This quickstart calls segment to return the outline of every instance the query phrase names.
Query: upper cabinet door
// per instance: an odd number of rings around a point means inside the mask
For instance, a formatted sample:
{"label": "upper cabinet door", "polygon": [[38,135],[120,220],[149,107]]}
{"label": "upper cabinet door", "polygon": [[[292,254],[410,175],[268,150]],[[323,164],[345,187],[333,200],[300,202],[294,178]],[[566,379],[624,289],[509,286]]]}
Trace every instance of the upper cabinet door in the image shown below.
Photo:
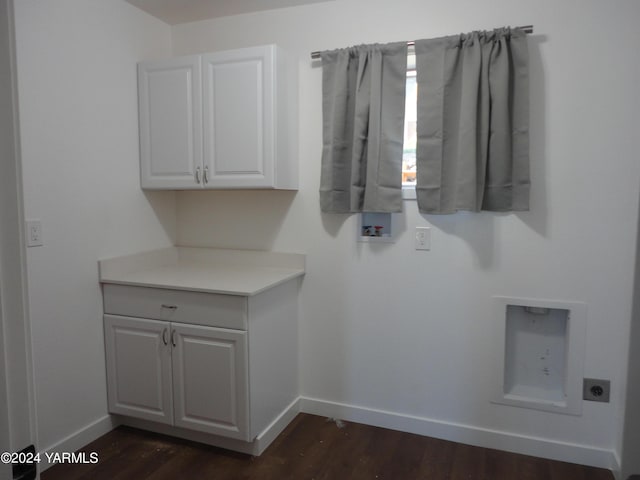
{"label": "upper cabinet door", "polygon": [[202,188],[202,120],[201,71],[200,56],[188,56],[163,61],[143,62],[138,65],[139,108],[141,169],[141,188],[164,189],[185,189]]}
{"label": "upper cabinet door", "polygon": [[274,76],[275,46],[262,46],[202,55],[203,76],[204,165],[207,187],[241,188],[254,187],[274,187]]}

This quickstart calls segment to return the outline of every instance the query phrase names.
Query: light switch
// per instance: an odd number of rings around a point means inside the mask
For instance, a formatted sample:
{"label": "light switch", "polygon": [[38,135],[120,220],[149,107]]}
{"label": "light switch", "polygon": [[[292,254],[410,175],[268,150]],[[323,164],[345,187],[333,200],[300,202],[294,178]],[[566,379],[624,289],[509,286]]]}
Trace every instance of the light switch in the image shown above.
{"label": "light switch", "polygon": [[34,247],[43,245],[42,224],[40,220],[26,220],[26,227],[27,247]]}
{"label": "light switch", "polygon": [[431,241],[430,234],[430,227],[416,227],[415,234],[415,250],[430,250]]}

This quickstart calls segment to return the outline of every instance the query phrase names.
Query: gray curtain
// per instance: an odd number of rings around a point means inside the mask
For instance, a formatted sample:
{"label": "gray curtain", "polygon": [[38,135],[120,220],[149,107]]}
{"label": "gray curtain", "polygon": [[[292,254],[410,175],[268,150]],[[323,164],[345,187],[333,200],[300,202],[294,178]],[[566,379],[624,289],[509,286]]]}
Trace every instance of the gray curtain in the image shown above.
{"label": "gray curtain", "polygon": [[424,213],[452,213],[458,210],[516,211],[529,209],[528,76],[528,54],[526,34],[519,29],[507,29],[415,41],[418,91],[417,156],[417,184],[416,191],[419,210]]}
{"label": "gray curtain", "polygon": [[323,212],[341,213],[358,212],[397,212],[402,210],[401,172],[407,57],[407,44],[403,42],[393,44],[360,46],[321,53],[323,76],[323,144],[320,191],[320,205]]}

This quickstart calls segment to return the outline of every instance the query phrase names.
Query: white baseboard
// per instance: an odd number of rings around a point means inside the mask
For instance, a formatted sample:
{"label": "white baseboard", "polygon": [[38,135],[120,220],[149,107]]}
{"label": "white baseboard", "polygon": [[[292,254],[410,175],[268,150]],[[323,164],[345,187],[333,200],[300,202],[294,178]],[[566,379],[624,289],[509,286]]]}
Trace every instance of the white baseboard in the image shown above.
{"label": "white baseboard", "polygon": [[42,459],[39,468],[40,473],[54,464],[47,463],[45,453],[61,452],[74,452],[120,425],[124,424],[235,450],[254,455],[260,455],[288,425],[299,412],[307,413],[437,438],[472,445],[596,467],[612,470],[619,480],[620,463],[616,452],[592,446],[514,434],[512,433],[402,414],[306,397],[300,397],[295,400],[251,443],[241,442],[227,439],[211,442],[209,435],[186,431],[178,432],[172,427],[138,420],[122,421],[120,417],[107,415],[103,417],[39,452]]}
{"label": "white baseboard", "polygon": [[259,434],[254,443],[256,444],[256,455],[261,455],[266,449],[300,412],[300,397],[298,397],[260,434]]}
{"label": "white baseboard", "polygon": [[55,464],[48,462],[46,454],[74,452],[92,442],[98,438],[116,428],[119,424],[115,418],[109,415],[107,415],[99,419],[73,433],[58,442],[39,451],[41,460],[38,467],[39,472],[42,472]]}
{"label": "white baseboard", "polygon": [[487,448],[495,449],[567,462],[614,470],[619,463],[613,451],[585,445],[514,434],[512,433],[420,417],[399,414],[391,412],[305,397],[300,397],[300,411],[307,413],[411,433]]}

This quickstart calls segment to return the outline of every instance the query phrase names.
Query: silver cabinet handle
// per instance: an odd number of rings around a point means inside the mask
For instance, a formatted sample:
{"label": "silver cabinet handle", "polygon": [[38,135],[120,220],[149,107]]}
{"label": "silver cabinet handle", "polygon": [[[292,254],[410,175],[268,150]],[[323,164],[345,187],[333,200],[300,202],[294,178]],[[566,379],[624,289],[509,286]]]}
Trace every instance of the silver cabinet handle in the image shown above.
{"label": "silver cabinet handle", "polygon": [[168,341],[166,336],[167,334],[167,328],[164,328],[162,332],[162,339],[165,346],[169,345],[168,344]]}
{"label": "silver cabinet handle", "polygon": [[208,184],[209,182],[209,171],[208,166],[206,166],[204,167],[203,180],[204,184]]}
{"label": "silver cabinet handle", "polygon": [[176,305],[162,304],[161,307],[167,309],[175,311],[178,307]]}
{"label": "silver cabinet handle", "polygon": [[196,183],[199,184],[201,183],[200,174],[200,166],[196,167],[195,175]]}
{"label": "silver cabinet handle", "polygon": [[176,330],[174,329],[171,334],[171,342],[173,347],[177,347],[175,339]]}

